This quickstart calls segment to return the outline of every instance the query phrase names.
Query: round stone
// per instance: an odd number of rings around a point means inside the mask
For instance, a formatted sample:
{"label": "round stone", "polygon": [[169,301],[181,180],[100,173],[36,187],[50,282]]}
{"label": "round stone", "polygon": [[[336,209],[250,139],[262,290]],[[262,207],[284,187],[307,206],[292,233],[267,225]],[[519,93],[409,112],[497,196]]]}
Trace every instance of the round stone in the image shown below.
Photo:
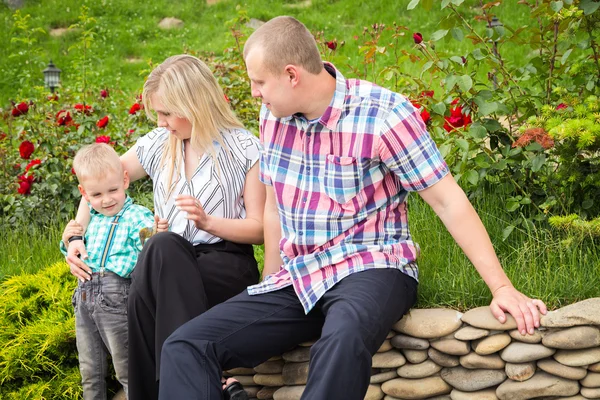
{"label": "round stone", "polygon": [[550,374],[551,374],[568,379],[575,380],[579,380],[584,378],[587,373],[586,368],[575,367],[571,367],[560,363],[551,358],[540,360],[537,363],[538,368]]}
{"label": "round stone", "polygon": [[501,358],[507,362],[516,363],[522,363],[542,359],[552,355],[557,351],[554,349],[550,349],[540,344],[532,344],[517,342],[513,342],[501,351]]}
{"label": "round stone", "polygon": [[526,400],[541,397],[564,396],[575,396],[579,391],[579,386],[578,382],[562,378],[542,372],[537,372],[533,377],[525,381],[521,382],[514,381],[509,379],[498,386],[496,393],[500,400]]}
{"label": "round stone", "polygon": [[505,361],[501,359],[499,355],[495,354],[487,355],[483,356],[473,352],[470,353],[461,357],[460,357],[459,361],[462,366],[469,369],[503,369],[505,365]]}
{"label": "round stone", "polygon": [[438,376],[437,376],[418,379],[411,379],[399,378],[393,379],[382,384],[382,390],[387,395],[402,399],[424,399],[436,396],[450,393],[453,388]]}
{"label": "round stone", "polygon": [[404,334],[419,338],[428,339],[439,338],[450,334],[456,331],[461,325],[461,319],[462,313],[454,310],[443,308],[436,308],[432,309],[420,309],[412,310],[393,326],[394,330]]}
{"label": "round stone", "polygon": [[503,332],[498,334],[492,335],[472,342],[472,346],[474,351],[478,354],[483,355],[487,355],[495,353],[503,349],[511,343],[511,337],[507,334]]}
{"label": "round stone", "polygon": [[500,323],[494,316],[488,306],[484,306],[469,310],[461,317],[462,321],[477,328],[492,330],[499,330],[503,331],[515,329],[517,326],[515,319],[509,314],[505,312],[506,320],[504,323]]}
{"label": "round stone", "polygon": [[485,329],[476,328],[471,326],[466,326],[461,328],[456,332],[454,334],[454,338],[465,341],[469,341],[479,339],[489,335],[490,331]]}
{"label": "round stone", "polygon": [[470,370],[460,366],[458,367],[442,369],[441,376],[443,380],[453,387],[459,390],[469,392],[485,389],[499,384],[506,379],[506,373],[502,370],[486,370],[482,369]]}
{"label": "round stone", "polygon": [[505,371],[509,379],[521,382],[530,379],[534,374],[536,370],[536,362],[530,362],[528,363],[521,363],[517,364],[511,363],[507,363],[505,367]]}

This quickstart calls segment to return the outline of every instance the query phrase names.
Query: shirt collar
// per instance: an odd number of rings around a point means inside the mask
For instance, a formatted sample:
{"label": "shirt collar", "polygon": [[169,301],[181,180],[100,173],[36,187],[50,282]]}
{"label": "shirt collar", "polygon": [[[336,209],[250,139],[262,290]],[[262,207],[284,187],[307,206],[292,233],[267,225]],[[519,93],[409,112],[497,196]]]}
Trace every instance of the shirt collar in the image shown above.
{"label": "shirt collar", "polygon": [[[347,90],[346,79],[339,70],[337,70],[333,64],[329,62],[323,62],[324,67],[329,74],[336,79],[336,85],[333,97],[328,107],[318,121],[329,129],[334,131],[342,113],[343,106]],[[307,120],[302,114],[295,114],[291,116],[281,118],[281,122],[287,122],[294,118]]]}
{"label": "shirt collar", "polygon": [[[111,217],[106,217],[108,218],[112,218],[118,216],[120,217],[125,211],[129,206],[133,204],[132,199],[127,195],[126,194],[126,199],[121,210],[115,215]],[[90,214],[97,216],[100,216],[105,217],[105,216],[94,209],[93,209],[89,203],[88,204],[89,208],[90,206]]]}

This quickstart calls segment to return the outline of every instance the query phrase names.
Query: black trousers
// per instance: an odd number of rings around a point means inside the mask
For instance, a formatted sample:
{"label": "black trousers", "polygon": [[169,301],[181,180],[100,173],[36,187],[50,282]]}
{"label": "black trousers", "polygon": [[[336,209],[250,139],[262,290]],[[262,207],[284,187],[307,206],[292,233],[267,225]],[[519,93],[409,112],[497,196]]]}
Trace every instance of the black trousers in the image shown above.
{"label": "black trousers", "polygon": [[154,235],[145,245],[139,257],[132,276],[132,282],[128,299],[129,359],[129,400],[150,400],[158,398],[158,383],[161,349],[168,336],[184,323],[203,313],[212,307],[234,296],[259,280],[259,274],[251,245],[243,245],[225,241],[214,244],[198,245],[194,246],[178,234],[167,232]]}
{"label": "black trousers", "polygon": [[368,388],[373,355],[383,342],[393,323],[400,319],[416,301],[417,282],[396,269],[373,269],[348,276],[331,288],[306,316],[292,286],[273,292],[251,296],[245,291],[178,328],[167,340],[163,347],[160,375],[160,400],[184,399],[189,400],[222,400],[221,371],[237,367],[253,367],[301,342],[319,338],[311,348],[308,381],[302,399],[311,400],[362,400]]}

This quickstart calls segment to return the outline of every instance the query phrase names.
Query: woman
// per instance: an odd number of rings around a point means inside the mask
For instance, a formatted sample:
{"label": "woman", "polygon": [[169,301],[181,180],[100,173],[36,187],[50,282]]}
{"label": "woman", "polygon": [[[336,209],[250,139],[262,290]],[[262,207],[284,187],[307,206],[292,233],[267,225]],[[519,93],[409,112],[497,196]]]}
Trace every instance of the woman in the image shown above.
{"label": "woman", "polygon": [[[120,158],[132,181],[148,176],[153,180],[154,207],[158,219],[169,221],[169,232],[156,234],[145,245],[134,270],[128,302],[129,332],[129,400],[157,399],[161,347],[164,341],[179,326],[215,305],[237,294],[258,280],[259,276],[251,245],[263,243],[263,212],[265,200],[264,188],[258,179],[259,144],[256,137],[245,130],[228,105],[221,89],[208,67],[196,57],[182,55],[169,58],[153,70],[144,86],[142,99],[150,119],[156,115],[158,127],[140,139]],[[67,259],[72,273],[79,278],[87,278],[86,267],[79,257],[85,259],[85,248],[82,241],[71,240]],[[88,206],[81,204],[77,215],[82,231],[89,220]],[[75,223],[69,223],[63,236],[73,236]]]}

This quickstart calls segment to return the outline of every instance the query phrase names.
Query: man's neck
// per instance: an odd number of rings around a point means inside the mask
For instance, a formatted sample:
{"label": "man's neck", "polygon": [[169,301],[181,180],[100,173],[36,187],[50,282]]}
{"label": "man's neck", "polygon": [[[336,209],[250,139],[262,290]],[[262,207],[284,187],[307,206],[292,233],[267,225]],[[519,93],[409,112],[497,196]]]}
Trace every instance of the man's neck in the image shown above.
{"label": "man's neck", "polygon": [[307,90],[309,91],[306,104],[308,105],[307,109],[303,114],[308,120],[312,120],[321,117],[325,112],[329,106],[333,98],[336,87],[336,80],[325,68],[317,75],[312,76],[307,86]]}

